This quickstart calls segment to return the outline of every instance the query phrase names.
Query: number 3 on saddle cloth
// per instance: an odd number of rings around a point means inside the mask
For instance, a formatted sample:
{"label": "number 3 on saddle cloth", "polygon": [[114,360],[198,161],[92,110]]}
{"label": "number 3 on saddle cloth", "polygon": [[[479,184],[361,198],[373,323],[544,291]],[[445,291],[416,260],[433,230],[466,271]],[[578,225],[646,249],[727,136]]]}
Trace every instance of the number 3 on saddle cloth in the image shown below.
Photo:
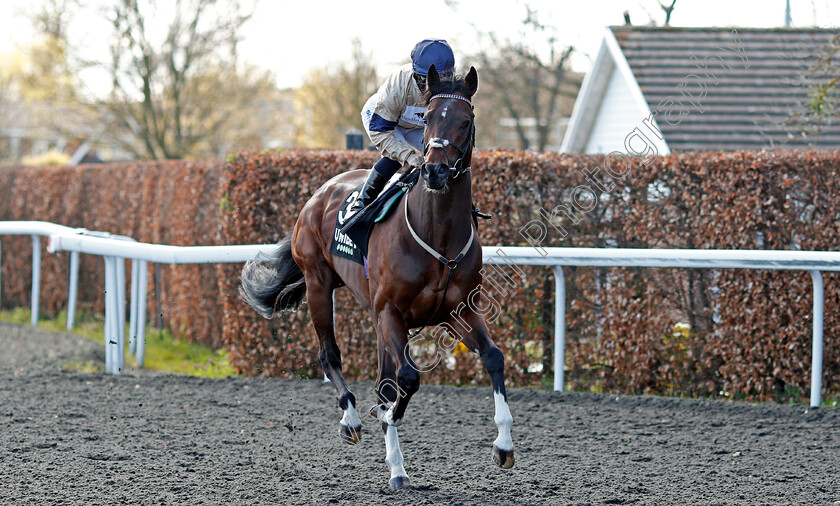
{"label": "number 3 on saddle cloth", "polygon": [[374,201],[359,212],[359,218],[344,235],[340,230],[345,222],[349,217],[347,210],[357,198],[361,191],[363,183],[349,194],[342,203],[337,216],[333,239],[330,249],[330,254],[349,259],[364,266],[366,276],[368,275],[367,260],[368,241],[372,230],[375,224],[386,219],[399,201],[418,180],[420,171],[416,169],[402,174],[397,178],[393,178]]}

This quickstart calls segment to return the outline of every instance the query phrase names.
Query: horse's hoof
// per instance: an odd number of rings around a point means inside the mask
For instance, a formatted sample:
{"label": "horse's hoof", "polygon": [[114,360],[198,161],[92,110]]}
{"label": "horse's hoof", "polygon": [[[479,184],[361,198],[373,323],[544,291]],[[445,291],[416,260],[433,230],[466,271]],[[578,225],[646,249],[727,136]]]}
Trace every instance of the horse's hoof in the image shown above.
{"label": "horse's hoof", "polygon": [[409,487],[411,483],[410,479],[406,476],[398,476],[390,479],[389,486],[390,484],[390,488],[394,490]]}
{"label": "horse's hoof", "polygon": [[497,446],[493,445],[493,459],[495,463],[499,466],[504,469],[511,469],[514,465],[514,451],[512,450],[507,451],[499,449]]}
{"label": "horse's hoof", "polygon": [[342,439],[347,443],[352,445],[356,444],[360,442],[362,437],[361,426],[352,427],[346,425],[340,424],[340,430],[339,432]]}

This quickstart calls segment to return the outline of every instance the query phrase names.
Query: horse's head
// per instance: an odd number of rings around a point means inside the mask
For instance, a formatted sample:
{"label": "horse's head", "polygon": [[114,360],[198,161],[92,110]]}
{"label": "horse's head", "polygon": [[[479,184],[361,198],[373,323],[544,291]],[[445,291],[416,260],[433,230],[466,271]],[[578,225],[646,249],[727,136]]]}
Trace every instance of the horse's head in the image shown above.
{"label": "horse's head", "polygon": [[465,77],[457,76],[450,80],[441,80],[433,64],[429,69],[427,77],[427,90],[424,97],[427,109],[425,116],[424,148],[425,162],[420,171],[428,189],[441,190],[452,180],[456,179],[469,170],[475,132],[474,117],[471,99],[478,87],[478,79],[476,70],[473,66]]}

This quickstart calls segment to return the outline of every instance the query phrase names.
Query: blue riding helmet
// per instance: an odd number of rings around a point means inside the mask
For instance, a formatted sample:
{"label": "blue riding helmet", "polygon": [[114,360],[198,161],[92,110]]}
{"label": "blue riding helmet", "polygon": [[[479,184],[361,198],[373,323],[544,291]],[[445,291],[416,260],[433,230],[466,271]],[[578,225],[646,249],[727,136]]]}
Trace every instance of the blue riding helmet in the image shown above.
{"label": "blue riding helmet", "polygon": [[452,49],[446,41],[442,39],[426,39],[416,44],[411,53],[411,58],[414,72],[424,77],[427,76],[429,68],[433,64],[439,74],[450,74],[454,71],[455,63],[455,59]]}

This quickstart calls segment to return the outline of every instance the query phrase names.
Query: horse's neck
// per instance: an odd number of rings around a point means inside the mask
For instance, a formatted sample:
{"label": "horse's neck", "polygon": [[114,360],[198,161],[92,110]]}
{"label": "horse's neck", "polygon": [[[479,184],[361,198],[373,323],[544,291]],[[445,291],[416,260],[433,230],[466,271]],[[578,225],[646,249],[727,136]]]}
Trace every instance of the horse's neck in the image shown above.
{"label": "horse's neck", "polygon": [[468,173],[460,176],[458,180],[449,186],[445,193],[437,193],[426,191],[422,178],[410,194],[407,202],[411,226],[416,231],[420,238],[439,253],[451,258],[457,255],[469,238],[470,230],[472,223],[471,213],[472,205],[470,177]]}

